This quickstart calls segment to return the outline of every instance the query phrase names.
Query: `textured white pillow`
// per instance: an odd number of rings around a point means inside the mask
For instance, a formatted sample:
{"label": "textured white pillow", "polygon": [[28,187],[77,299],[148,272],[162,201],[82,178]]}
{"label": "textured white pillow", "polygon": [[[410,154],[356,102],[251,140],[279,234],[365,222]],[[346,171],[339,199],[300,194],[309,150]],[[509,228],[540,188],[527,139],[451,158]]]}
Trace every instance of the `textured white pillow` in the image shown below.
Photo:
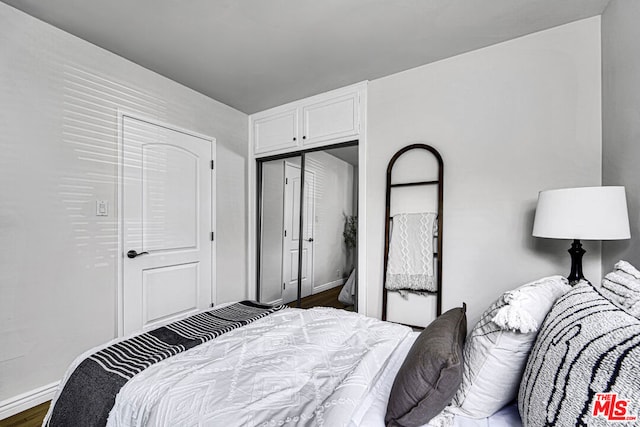
{"label": "textured white pillow", "polygon": [[614,270],[606,275],[603,279],[601,285],[598,289],[603,296],[616,305],[637,318],[640,318],[640,272],[633,266],[629,263],[622,260],[615,264]]}
{"label": "textured white pillow", "polygon": [[490,416],[516,398],[519,385],[530,351],[536,338],[538,326],[541,325],[555,301],[571,289],[566,279],[560,276],[552,276],[526,284],[504,294],[487,309],[467,339],[464,349],[464,360],[463,381],[450,406],[447,411],[473,418],[484,418]]}

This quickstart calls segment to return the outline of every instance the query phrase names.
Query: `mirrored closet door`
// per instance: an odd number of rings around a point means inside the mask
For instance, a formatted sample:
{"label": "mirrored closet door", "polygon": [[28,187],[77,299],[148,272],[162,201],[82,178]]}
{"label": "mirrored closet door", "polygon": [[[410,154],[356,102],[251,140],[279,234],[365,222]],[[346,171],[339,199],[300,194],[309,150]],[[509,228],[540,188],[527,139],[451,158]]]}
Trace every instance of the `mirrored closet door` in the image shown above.
{"label": "mirrored closet door", "polygon": [[282,303],[297,307],[327,306],[352,310],[357,299],[357,287],[355,269],[357,262],[357,196],[358,150],[357,145],[353,143],[327,149],[305,152],[291,156],[280,156],[258,160],[258,252],[258,300],[267,303]]}

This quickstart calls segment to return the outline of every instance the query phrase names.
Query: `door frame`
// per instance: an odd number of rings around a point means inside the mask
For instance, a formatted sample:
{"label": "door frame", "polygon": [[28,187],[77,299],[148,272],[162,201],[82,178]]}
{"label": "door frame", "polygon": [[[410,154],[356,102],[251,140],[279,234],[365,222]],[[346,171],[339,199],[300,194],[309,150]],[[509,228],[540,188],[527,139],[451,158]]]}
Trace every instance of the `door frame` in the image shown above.
{"label": "door frame", "polygon": [[[358,147],[359,157],[359,164],[358,197],[358,230],[365,230],[364,218],[361,218],[361,213],[364,209],[365,200],[360,194],[364,187],[363,176],[365,172],[364,167],[359,166],[364,156],[364,145],[359,139],[346,142],[311,148],[270,156],[255,158],[255,178],[256,182],[255,201],[255,215],[253,219],[255,226],[255,239],[251,239],[252,232],[250,234],[250,243],[256,242],[248,246],[255,249],[254,254],[255,258],[254,283],[253,294],[248,298],[252,299],[255,294],[255,301],[260,301],[261,240],[262,230],[262,166],[264,162],[300,157],[301,181],[301,203],[303,199],[304,189],[305,155],[309,153],[353,146]],[[302,239],[300,239],[298,264],[298,291],[297,306],[300,306],[302,282],[300,276],[302,260],[301,252],[302,246]],[[361,289],[359,285],[357,291],[356,312],[363,312],[366,305],[365,295],[360,295]],[[361,253],[361,245],[365,240],[364,232],[358,232],[358,252]],[[364,276],[360,265],[363,261],[360,257],[357,261],[359,279]],[[300,209],[300,237],[304,226],[303,217],[303,209]]]}
{"label": "door frame", "polygon": [[216,227],[216,162],[216,138],[189,130],[169,123],[154,119],[122,109],[118,108],[117,113],[117,182],[116,189],[117,211],[117,250],[116,254],[117,276],[115,294],[116,306],[115,333],[116,337],[122,337],[124,329],[124,255],[124,227],[123,190],[124,182],[123,178],[124,168],[124,121],[125,117],[145,122],[174,131],[210,141],[212,166],[211,181],[211,216],[210,220],[211,230],[214,234],[214,239],[209,241],[211,248],[211,307],[217,299],[216,272],[216,251],[217,241],[215,237]]}

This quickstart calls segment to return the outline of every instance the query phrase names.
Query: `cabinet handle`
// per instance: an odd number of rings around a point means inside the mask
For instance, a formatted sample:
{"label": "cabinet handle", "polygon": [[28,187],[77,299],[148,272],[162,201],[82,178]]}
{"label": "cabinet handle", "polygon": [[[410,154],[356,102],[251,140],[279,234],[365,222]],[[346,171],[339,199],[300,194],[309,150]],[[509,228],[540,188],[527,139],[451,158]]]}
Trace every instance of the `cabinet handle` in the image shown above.
{"label": "cabinet handle", "polygon": [[298,139],[295,137],[293,137],[293,141],[296,141]]}
{"label": "cabinet handle", "polygon": [[306,136],[303,136],[303,139],[306,139]]}

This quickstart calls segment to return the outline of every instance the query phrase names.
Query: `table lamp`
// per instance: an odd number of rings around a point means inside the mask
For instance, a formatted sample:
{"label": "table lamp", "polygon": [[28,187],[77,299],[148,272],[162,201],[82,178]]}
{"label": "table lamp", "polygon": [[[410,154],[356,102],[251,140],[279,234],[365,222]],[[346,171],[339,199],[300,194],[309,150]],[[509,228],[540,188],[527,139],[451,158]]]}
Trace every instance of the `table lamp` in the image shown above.
{"label": "table lamp", "polygon": [[604,186],[600,187],[591,187],[571,188],[543,191],[539,193],[532,234],[536,237],[560,239],[573,239],[573,243],[568,251],[571,256],[571,271],[568,277],[569,283],[574,284],[581,280],[585,280],[582,270],[582,257],[586,251],[582,247],[580,240],[607,240],[630,239],[630,232],[625,191],[624,186]]}

